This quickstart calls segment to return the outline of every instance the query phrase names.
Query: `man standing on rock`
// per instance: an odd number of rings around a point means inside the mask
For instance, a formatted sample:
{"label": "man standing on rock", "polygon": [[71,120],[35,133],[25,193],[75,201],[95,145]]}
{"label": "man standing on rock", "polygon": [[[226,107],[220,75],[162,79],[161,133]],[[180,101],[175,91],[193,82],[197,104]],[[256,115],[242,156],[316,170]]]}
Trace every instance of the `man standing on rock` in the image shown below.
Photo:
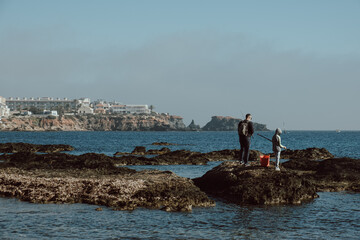
{"label": "man standing on rock", "polygon": [[249,157],[249,152],[251,140],[251,136],[252,136],[254,132],[253,124],[251,121],[252,117],[250,113],[246,114],[246,119],[240,122],[238,126],[238,130],[240,145],[241,149],[240,150],[240,160],[241,164],[245,164],[245,166],[249,166],[250,164],[248,163]]}
{"label": "man standing on rock", "polygon": [[286,149],[286,146],[283,146],[281,143],[281,138],[280,136],[282,132],[280,128],[277,128],[273,137],[272,136],[273,151],[275,155],[276,159],[276,166],[275,170],[278,171],[280,171],[279,165],[281,149],[283,148]]}

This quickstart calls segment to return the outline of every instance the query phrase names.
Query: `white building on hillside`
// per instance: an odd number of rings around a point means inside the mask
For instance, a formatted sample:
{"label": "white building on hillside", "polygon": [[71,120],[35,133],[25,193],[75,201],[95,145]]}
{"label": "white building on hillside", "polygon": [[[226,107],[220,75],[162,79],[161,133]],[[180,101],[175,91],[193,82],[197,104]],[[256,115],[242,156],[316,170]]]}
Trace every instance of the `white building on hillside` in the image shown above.
{"label": "white building on hillside", "polygon": [[126,111],[130,113],[141,114],[139,113],[150,114],[151,112],[149,108],[148,105],[126,105]]}
{"label": "white building on hillside", "polygon": [[6,104],[6,98],[0,96],[0,118],[3,117],[8,117],[10,114],[10,110]]}
{"label": "white building on hillside", "polygon": [[94,109],[92,108],[88,105],[84,105],[82,104],[79,108],[77,112],[79,114],[94,114]]}
{"label": "white building on hillside", "polygon": [[77,100],[78,105],[80,105],[83,106],[81,105],[90,106],[91,103],[90,98],[81,98]]}
{"label": "white building on hillside", "polygon": [[151,112],[148,106],[149,105],[112,105],[110,108],[111,112],[114,113],[118,113],[127,114],[125,113],[132,114],[150,114]]}
{"label": "white building on hillside", "polygon": [[122,105],[118,104],[119,105],[112,105],[111,108],[111,112],[114,113],[118,113],[123,114],[127,113],[126,110],[126,105]]}
{"label": "white building on hillside", "polygon": [[35,107],[43,110],[46,109],[53,109],[57,107],[62,107],[67,110],[69,111],[71,110],[75,110],[78,104],[78,100],[70,100],[66,98],[60,99],[61,98],[44,97],[32,98],[34,97],[29,98],[23,97],[25,98],[18,98],[20,97],[14,98],[11,97],[6,100],[7,104],[11,111],[18,110],[28,109],[32,107]]}

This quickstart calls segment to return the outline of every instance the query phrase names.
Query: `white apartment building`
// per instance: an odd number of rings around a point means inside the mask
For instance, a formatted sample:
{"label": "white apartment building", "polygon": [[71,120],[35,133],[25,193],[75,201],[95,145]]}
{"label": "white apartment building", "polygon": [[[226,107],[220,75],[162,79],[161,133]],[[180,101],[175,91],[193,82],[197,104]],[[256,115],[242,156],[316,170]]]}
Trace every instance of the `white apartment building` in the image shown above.
{"label": "white apartment building", "polygon": [[83,98],[76,100],[64,98],[63,99],[57,98],[47,97],[29,98],[23,97],[25,98],[18,98],[20,97],[15,98],[9,97],[6,101],[7,106],[9,107],[11,111],[26,109],[28,109],[31,107],[35,107],[41,109],[53,109],[57,107],[62,107],[69,111],[75,111],[80,104],[90,105],[90,99],[88,98]]}
{"label": "white apartment building", "polygon": [[116,113],[120,113],[141,114],[150,114],[151,112],[148,106],[149,105],[112,105],[111,108],[111,112]]}
{"label": "white apartment building", "polygon": [[77,104],[80,105],[90,106],[91,102],[90,98],[81,98],[77,100]]}
{"label": "white apartment building", "polygon": [[149,105],[126,105],[126,110],[131,113],[137,113],[137,114],[141,113],[150,114],[151,112],[148,106]]}
{"label": "white apartment building", "polygon": [[3,117],[8,117],[10,114],[10,110],[6,104],[6,98],[0,96],[0,118]]}
{"label": "white apartment building", "polygon": [[88,105],[83,104],[78,108],[77,113],[80,114],[94,114],[94,109],[92,108]]}
{"label": "white apartment building", "polygon": [[122,105],[118,104],[119,105],[112,105],[111,108],[111,112],[114,113],[119,113],[123,114],[127,113],[126,110],[127,112],[126,108],[126,105]]}

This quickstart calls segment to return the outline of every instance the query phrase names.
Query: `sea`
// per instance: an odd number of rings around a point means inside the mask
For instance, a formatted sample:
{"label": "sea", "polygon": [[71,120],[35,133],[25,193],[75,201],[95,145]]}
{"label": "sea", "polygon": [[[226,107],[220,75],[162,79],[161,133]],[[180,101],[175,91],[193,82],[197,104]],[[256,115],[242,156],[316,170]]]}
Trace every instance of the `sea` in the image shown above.
{"label": "sea", "polygon": [[[342,192],[319,192],[319,198],[301,205],[257,206],[240,206],[215,198],[216,206],[208,208],[193,208],[193,212],[166,212],[159,210],[141,208],[131,211],[115,211],[104,206],[102,211],[95,211],[99,206],[84,204],[36,204],[25,202],[12,198],[0,198],[0,239],[360,239],[360,193]],[[170,142],[178,145],[168,146],[171,150],[185,149],[204,153],[218,150],[239,148],[237,132],[0,132],[0,142],[23,142],[39,144],[69,144],[76,148],[71,154],[82,154],[90,152],[101,153],[111,156],[116,152],[130,152],[137,146],[144,146],[148,149],[158,149],[164,146],[153,146],[152,142]],[[290,149],[325,148],[337,157],[360,158],[360,131],[288,131],[282,135],[282,143]],[[149,169],[170,170],[182,177],[191,178],[199,177],[222,162],[211,162],[207,165],[134,166],[130,167],[137,170]],[[255,134],[251,142],[251,148],[267,153],[271,152],[271,142]],[[273,132],[256,132],[271,139]]]}

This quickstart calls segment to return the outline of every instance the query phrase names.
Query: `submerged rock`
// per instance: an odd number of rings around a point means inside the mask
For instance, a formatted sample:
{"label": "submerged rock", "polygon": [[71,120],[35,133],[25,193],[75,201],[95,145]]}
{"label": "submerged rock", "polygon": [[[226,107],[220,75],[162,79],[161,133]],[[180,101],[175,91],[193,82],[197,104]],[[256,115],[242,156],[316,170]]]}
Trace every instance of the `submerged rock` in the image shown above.
{"label": "submerged rock", "polygon": [[178,145],[179,144],[164,142],[153,142],[152,145],[168,146],[174,145]]}
{"label": "submerged rock", "polygon": [[225,162],[208,172],[202,177],[194,179],[195,184],[208,194],[225,199],[238,204],[262,205],[285,204],[299,204],[318,197],[315,186],[304,177],[300,175],[288,172],[278,172],[271,169],[258,166],[256,162],[250,167],[245,167],[236,162]]}
{"label": "submerged rock", "polygon": [[130,155],[159,155],[171,152],[172,151],[168,148],[164,147],[159,150],[157,149],[150,149],[146,151],[146,148],[141,146],[137,146],[131,153],[127,152],[117,152],[113,155],[115,156]]}

